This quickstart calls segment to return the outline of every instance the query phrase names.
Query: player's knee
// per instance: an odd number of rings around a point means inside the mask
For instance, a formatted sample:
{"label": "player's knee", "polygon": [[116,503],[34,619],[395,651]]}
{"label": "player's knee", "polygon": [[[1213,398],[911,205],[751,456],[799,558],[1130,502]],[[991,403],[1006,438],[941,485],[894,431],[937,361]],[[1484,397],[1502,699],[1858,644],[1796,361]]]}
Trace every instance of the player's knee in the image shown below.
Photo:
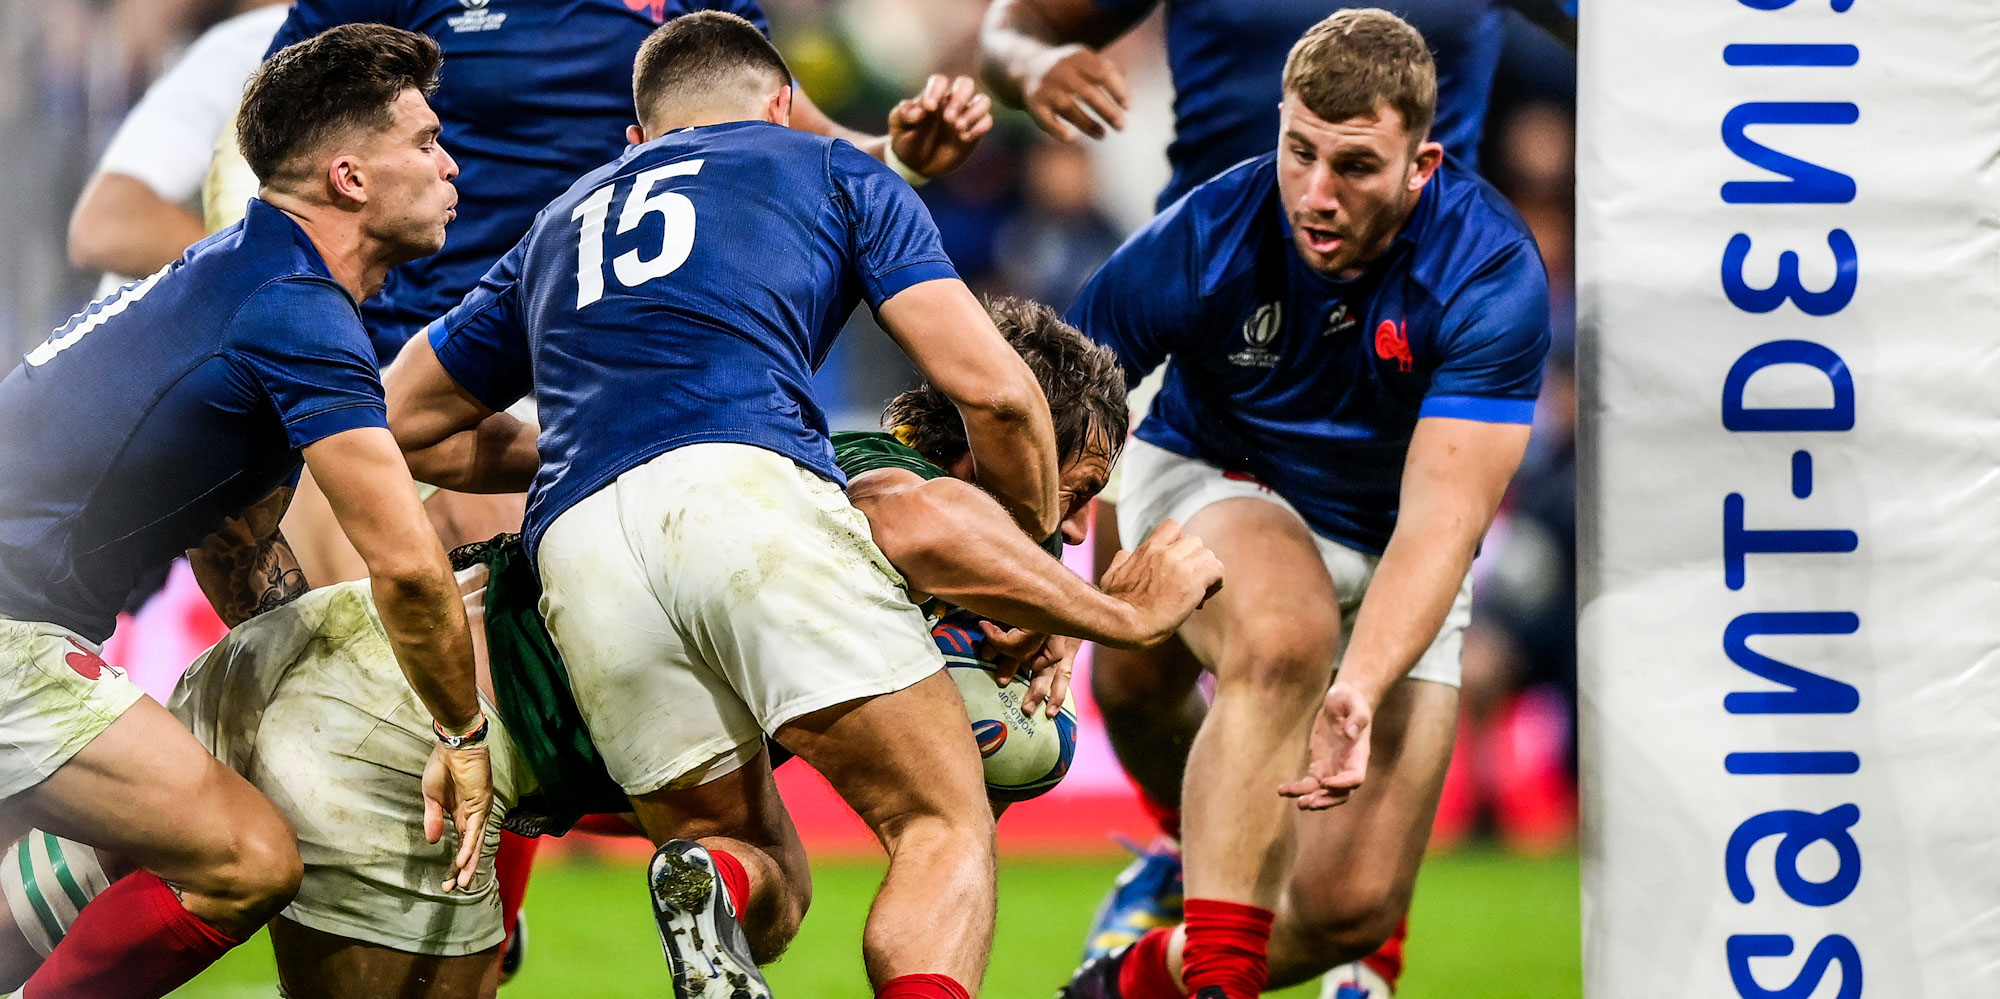
{"label": "player's knee", "polygon": [[968,867],[981,866],[990,869],[997,863],[996,826],[989,806],[982,797],[978,810],[955,809],[950,812],[937,811],[910,815],[882,829],[883,838],[893,863],[897,858],[918,856],[957,858],[958,862]]}
{"label": "player's knee", "polygon": [[273,810],[270,815],[232,825],[232,837],[219,853],[203,886],[203,893],[220,906],[215,914],[241,926],[259,926],[287,906],[298,892],[303,876],[303,866],[292,827]]}
{"label": "player's knee", "polygon": [[1251,697],[1276,709],[1316,705],[1327,689],[1332,676],[1333,642],[1316,640],[1314,636],[1277,635],[1234,643],[1222,669],[1218,670],[1218,696],[1225,692]]}

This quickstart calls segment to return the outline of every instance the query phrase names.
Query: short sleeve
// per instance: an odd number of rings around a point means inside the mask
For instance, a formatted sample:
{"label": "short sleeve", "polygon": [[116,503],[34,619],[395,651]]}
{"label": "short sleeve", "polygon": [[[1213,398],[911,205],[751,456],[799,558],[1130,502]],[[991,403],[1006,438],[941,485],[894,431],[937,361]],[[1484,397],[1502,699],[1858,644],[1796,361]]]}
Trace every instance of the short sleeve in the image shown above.
{"label": "short sleeve", "polygon": [[233,320],[230,342],[233,351],[246,364],[275,407],[291,448],[301,448],[344,431],[365,427],[387,427],[385,402],[372,344],[350,299],[339,287],[324,279],[286,279],[273,282],[253,295]]}
{"label": "short sleeve", "polygon": [[1439,346],[1442,356],[1419,412],[1421,417],[1447,417],[1497,423],[1532,423],[1550,339],[1548,286],[1545,271],[1532,245],[1520,243],[1486,268],[1446,305]]}
{"label": "short sleeve", "polygon": [[1200,268],[1194,228],[1184,200],[1131,236],[1091,277],[1067,311],[1066,320],[1094,341],[1114,350],[1125,373],[1128,386],[1135,385],[1169,356],[1180,349],[1189,331],[1200,325]]}
{"label": "short sleeve", "polygon": [[532,386],[532,366],[529,345],[519,306],[518,275],[526,244],[525,240],[498,261],[458,305],[423,331],[447,374],[490,409],[502,411],[528,393]]}
{"label": "short sleeve", "polygon": [[405,28],[397,0],[294,0],[286,19],[264,54],[266,58],[287,46],[310,38],[332,27],[353,23],[380,23]]}
{"label": "short sleeve", "polygon": [[212,158],[214,147],[239,103],[248,78],[257,67],[283,11],[262,9],[227,20],[204,33],[167,72],[155,81],[121,123],[99,162],[99,172],[120,174],[140,180],[166,201],[187,202],[198,195]]}
{"label": "short sleeve", "polygon": [[959,277],[943,249],[940,235],[927,209],[911,187],[886,166],[844,140],[834,140],[828,154],[830,179],[848,229],[849,264],[861,282],[864,297],[871,309],[878,309],[882,303],[915,284],[938,279]]}

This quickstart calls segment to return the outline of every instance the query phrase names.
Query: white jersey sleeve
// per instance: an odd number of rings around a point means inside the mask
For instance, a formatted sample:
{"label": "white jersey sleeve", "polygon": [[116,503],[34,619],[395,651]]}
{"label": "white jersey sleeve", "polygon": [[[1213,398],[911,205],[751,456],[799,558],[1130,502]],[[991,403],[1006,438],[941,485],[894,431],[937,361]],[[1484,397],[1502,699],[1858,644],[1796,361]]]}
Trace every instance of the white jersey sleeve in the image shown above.
{"label": "white jersey sleeve", "polygon": [[145,183],[167,201],[190,202],[200,191],[218,137],[234,115],[244,88],[286,16],[287,6],[273,3],[220,22],[198,38],[167,72],[155,81],[122,122],[98,164],[98,172],[128,175]]}

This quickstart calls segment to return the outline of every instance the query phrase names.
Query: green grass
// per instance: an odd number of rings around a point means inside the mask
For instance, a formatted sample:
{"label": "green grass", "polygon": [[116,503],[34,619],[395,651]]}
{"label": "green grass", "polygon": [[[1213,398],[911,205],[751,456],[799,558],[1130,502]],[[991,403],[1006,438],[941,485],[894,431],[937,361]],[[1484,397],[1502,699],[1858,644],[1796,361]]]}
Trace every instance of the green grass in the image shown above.
{"label": "green grass", "polygon": [[[1425,866],[1413,911],[1408,970],[1399,999],[1574,999],[1581,996],[1577,860],[1574,855],[1530,861],[1478,850],[1433,856]],[[527,902],[532,947],[521,976],[502,991],[502,999],[650,999],[670,995],[636,865],[576,859],[539,866]],[[1096,901],[1121,865],[1117,860],[1009,860],[1002,864],[1001,907],[993,958],[983,994],[994,999],[1045,999],[1068,976]],[[789,955],[767,972],[778,999],[869,999],[858,953],[861,924],[882,868],[877,862],[828,861],[815,868],[815,905]],[[175,995],[184,999],[269,999],[277,993],[269,947],[260,938],[240,949]],[[1281,993],[1287,999],[1316,999],[1316,988],[1300,987]]]}

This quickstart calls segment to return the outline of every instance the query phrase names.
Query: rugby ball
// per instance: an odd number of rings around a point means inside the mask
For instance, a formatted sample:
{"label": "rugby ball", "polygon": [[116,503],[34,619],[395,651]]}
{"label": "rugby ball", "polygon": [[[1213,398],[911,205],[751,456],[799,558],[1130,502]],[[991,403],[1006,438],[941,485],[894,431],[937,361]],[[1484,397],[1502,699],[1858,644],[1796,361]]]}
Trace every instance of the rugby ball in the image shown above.
{"label": "rugby ball", "polygon": [[982,758],[988,795],[996,801],[1015,802],[1033,799],[1057,785],[1067,773],[1075,755],[1077,723],[1073,707],[1067,703],[1054,718],[1039,710],[1032,715],[1023,711],[1020,704],[1030,685],[1022,678],[1000,687],[994,665],[979,656],[984,635],[978,630],[977,618],[959,612],[933,626],[933,636],[945,658],[947,672],[960,692],[971,724],[971,734]]}

